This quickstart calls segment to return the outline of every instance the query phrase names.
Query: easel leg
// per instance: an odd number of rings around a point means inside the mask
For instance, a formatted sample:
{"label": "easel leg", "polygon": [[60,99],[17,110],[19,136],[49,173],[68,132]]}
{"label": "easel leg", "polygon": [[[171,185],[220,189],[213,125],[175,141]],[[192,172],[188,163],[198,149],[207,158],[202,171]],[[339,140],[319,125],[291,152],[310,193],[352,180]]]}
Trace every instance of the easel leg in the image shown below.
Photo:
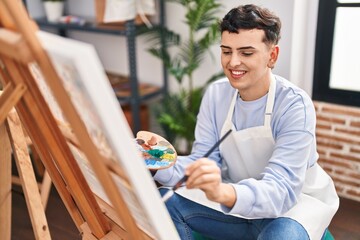
{"label": "easel leg", "polygon": [[42,177],[42,181],[39,185],[42,203],[44,207],[45,210],[47,205],[47,204],[50,193],[52,182],[50,176],[47,171],[44,167],[43,163],[41,161],[40,157],[30,139],[25,131],[24,132],[24,133],[26,140],[27,145],[31,152],[31,158],[33,162],[33,166],[36,172]]}
{"label": "easel leg", "polygon": [[51,188],[52,184],[51,178],[50,177],[47,171],[45,170],[43,177],[43,178],[40,189],[41,198],[44,209],[46,209],[47,204],[50,193]]}
{"label": "easel leg", "polygon": [[11,169],[11,150],[9,141],[7,133],[6,134],[5,124],[1,123],[0,126],[0,239],[7,240],[11,240],[11,174],[12,176]]}
{"label": "easel leg", "polygon": [[[23,127],[23,132],[25,137],[26,143],[31,154],[30,153],[31,159],[33,164],[32,164],[35,171],[41,178],[42,176],[42,181],[38,184],[40,191],[42,203],[44,207],[45,210],[46,208],[52,185],[52,182],[50,176],[44,166],[41,160],[39,155],[36,150],[31,140],[27,134]],[[12,183],[14,184],[21,185],[20,177],[12,176]]]}
{"label": "easel leg", "polygon": [[45,214],[44,208],[41,202],[41,198],[31,162],[24,134],[22,130],[21,123],[19,118],[15,111],[13,111],[8,114],[6,125],[15,160],[20,178],[21,183],[25,197],[28,210],[36,239],[51,239],[49,230]]}

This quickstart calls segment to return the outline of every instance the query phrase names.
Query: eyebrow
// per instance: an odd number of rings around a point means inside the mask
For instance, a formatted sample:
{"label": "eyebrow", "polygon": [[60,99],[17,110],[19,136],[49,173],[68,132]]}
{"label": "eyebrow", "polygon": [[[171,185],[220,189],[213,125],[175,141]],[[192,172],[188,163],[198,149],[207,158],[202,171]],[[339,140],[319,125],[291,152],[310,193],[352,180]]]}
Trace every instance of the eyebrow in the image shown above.
{"label": "eyebrow", "polygon": [[[255,49],[254,47],[250,46],[244,46],[246,47],[242,47],[235,49],[238,50],[242,50]],[[221,48],[231,49],[231,47],[223,45],[220,45],[220,49]]]}

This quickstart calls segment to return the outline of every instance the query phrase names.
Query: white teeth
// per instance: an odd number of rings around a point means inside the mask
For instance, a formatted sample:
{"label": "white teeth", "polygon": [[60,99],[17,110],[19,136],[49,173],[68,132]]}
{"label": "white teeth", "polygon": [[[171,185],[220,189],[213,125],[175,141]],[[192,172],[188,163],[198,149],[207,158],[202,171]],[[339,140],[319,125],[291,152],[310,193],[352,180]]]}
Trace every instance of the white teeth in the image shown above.
{"label": "white teeth", "polygon": [[246,72],[244,71],[232,71],[233,74],[238,75],[243,74]]}

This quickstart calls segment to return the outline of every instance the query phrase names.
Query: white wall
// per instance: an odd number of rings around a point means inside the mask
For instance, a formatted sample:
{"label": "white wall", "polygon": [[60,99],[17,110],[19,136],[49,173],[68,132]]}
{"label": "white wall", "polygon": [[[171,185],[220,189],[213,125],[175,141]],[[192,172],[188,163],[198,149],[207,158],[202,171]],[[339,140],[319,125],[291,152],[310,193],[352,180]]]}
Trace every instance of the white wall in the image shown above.
{"label": "white wall", "polygon": [[[223,9],[219,12],[218,16],[221,17],[232,8],[241,4],[254,3],[268,8],[279,16],[282,21],[282,38],[279,43],[280,47],[280,54],[278,62],[274,70],[274,73],[281,75],[303,88],[309,93],[311,92],[315,42],[315,37],[317,14],[317,6],[318,0],[252,0],[244,1],[222,0]],[[96,34],[81,32],[73,32],[69,35],[76,39],[94,44],[97,50],[101,60],[106,70],[117,73],[125,74],[129,74],[127,59],[126,39],[124,37],[100,34]],[[153,57],[146,50],[147,44],[143,36],[137,39],[137,58],[138,76],[140,81],[153,83],[160,86],[162,77],[161,62]],[[195,84],[202,84],[212,74],[221,70],[220,59],[220,51],[218,46],[213,46],[211,50],[213,57],[207,57],[202,65],[194,75],[195,79]],[[184,9],[179,5],[175,3],[166,3],[166,19],[168,27],[186,36],[187,32],[186,27],[183,23],[184,15]],[[94,18],[95,14],[94,5],[94,0],[68,0],[68,4],[67,8],[69,13],[74,15],[83,16],[87,18]],[[27,0],[31,15],[36,16],[43,14],[40,4],[40,0]],[[177,87],[174,79],[170,79],[170,86],[173,90]]]}
{"label": "white wall", "polygon": [[294,0],[294,7],[293,16],[294,22],[292,28],[292,38],[291,59],[289,68],[290,70],[290,80],[302,88],[311,96],[312,92],[313,74],[314,70],[315,50],[317,23],[318,4],[318,0]]}

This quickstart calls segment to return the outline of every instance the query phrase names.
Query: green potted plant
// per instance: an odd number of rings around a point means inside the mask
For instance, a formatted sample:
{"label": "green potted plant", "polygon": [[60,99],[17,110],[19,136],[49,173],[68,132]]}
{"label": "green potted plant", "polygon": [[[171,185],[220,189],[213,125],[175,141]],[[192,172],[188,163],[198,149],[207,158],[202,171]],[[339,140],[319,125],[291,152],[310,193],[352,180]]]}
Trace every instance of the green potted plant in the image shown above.
{"label": "green potted plant", "polygon": [[61,16],[63,15],[64,7],[64,1],[66,0],[41,0],[43,1],[46,17],[49,22],[54,22],[58,21]]}
{"label": "green potted plant", "polygon": [[213,75],[202,87],[194,87],[194,83],[193,74],[200,66],[206,54],[210,54],[209,48],[220,40],[220,34],[218,28],[219,19],[215,16],[221,6],[218,1],[212,0],[168,0],[182,5],[186,10],[185,21],[189,34],[188,39],[182,39],[179,34],[165,27],[155,27],[144,32],[149,36],[149,41],[152,47],[148,49],[150,53],[161,60],[164,64],[169,74],[175,78],[179,87],[178,91],[174,93],[170,93],[158,104],[153,108],[155,116],[163,131],[166,138],[176,146],[180,139],[184,139],[186,143],[184,153],[188,153],[191,149],[192,144],[194,140],[194,131],[196,123],[196,119],[205,87],[209,83],[223,75],[222,71]]}

